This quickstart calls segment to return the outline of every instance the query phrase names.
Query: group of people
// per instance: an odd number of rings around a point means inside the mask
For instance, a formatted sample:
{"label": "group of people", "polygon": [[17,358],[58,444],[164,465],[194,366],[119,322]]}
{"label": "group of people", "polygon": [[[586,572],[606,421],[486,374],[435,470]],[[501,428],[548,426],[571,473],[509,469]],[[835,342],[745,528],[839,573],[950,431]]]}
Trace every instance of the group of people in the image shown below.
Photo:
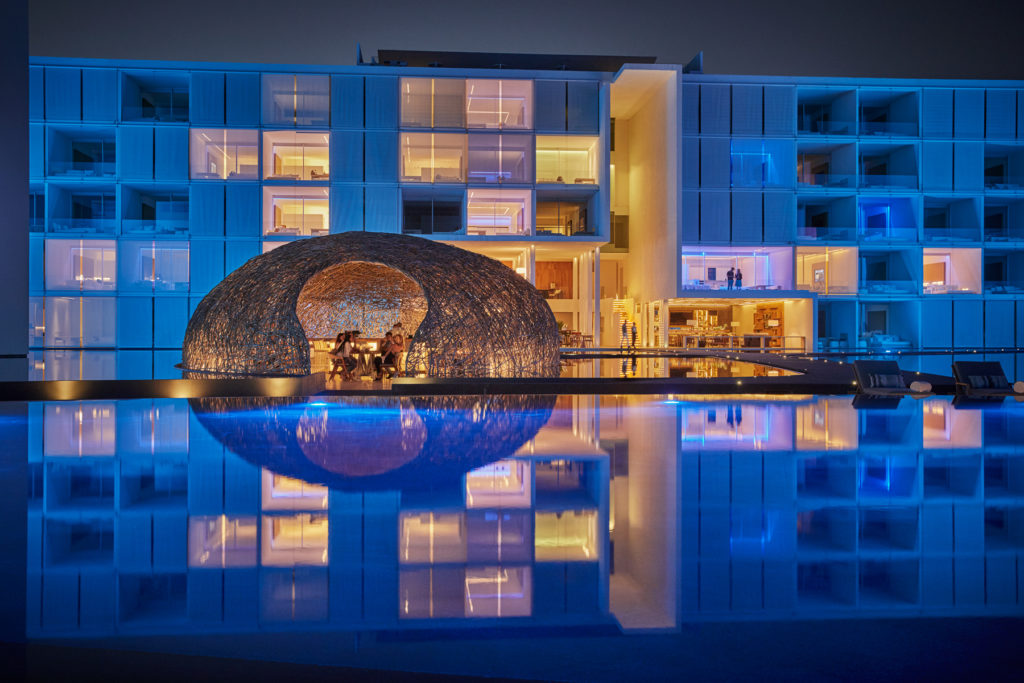
{"label": "group of people", "polygon": [[731,290],[734,288],[734,283],[736,289],[741,289],[743,276],[741,269],[731,267],[727,273],[728,289]]}
{"label": "group of people", "polygon": [[[636,349],[636,347],[638,336],[638,330],[635,320],[632,324],[631,328],[627,331],[627,325],[626,321],[624,320],[621,325],[620,344],[620,348],[628,344],[628,348]],[[627,336],[627,332],[629,332],[629,336]]]}
{"label": "group of people", "polygon": [[[402,376],[400,360],[406,349],[406,340],[402,323],[398,322],[386,333],[373,359],[375,379],[379,380],[383,378],[386,370],[390,370],[391,375]],[[355,379],[354,373],[359,363],[354,354],[359,351],[358,345],[361,331],[355,330],[342,332],[337,335],[334,348],[327,354],[333,361],[331,370],[327,378],[329,382],[339,373],[344,381],[351,381]]]}

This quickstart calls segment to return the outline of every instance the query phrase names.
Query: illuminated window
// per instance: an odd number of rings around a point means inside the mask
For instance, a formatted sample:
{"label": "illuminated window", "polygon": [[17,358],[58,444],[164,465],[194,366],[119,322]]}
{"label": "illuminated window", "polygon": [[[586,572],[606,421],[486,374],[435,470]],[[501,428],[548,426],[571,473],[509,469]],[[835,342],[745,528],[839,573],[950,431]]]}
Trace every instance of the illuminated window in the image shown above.
{"label": "illuminated window", "polygon": [[516,129],[532,129],[532,112],[533,82],[528,80],[471,79],[466,81],[467,127],[473,128]]}
{"label": "illuminated window", "polygon": [[47,297],[45,303],[45,346],[54,347],[114,347],[116,336],[116,299],[112,297]]}
{"label": "illuminated window", "polygon": [[275,474],[264,468],[262,472],[262,500],[261,509],[266,510],[319,510],[326,509],[328,505],[328,492],[326,487],[305,482],[301,480]]}
{"label": "illuminated window", "polygon": [[[709,290],[747,289],[768,290],[790,289],[792,285],[792,251],[789,247],[775,248],[723,248],[711,250],[689,251],[684,249],[682,256],[682,285],[684,289]],[[734,277],[729,279],[730,270]]]}
{"label": "illuminated window", "polygon": [[330,84],[328,75],[304,74],[264,74],[262,78],[263,96],[263,125],[329,126],[330,110]]}
{"label": "illuminated window", "polygon": [[577,510],[557,512],[537,512],[535,519],[535,556],[537,561],[589,561],[598,559],[597,510]]}
{"label": "illuminated window", "polygon": [[468,191],[467,214],[467,233],[473,235],[530,235],[532,198],[530,190],[494,190],[472,189]]}
{"label": "illuminated window", "polygon": [[329,134],[318,132],[269,131],[263,133],[263,174],[265,179],[280,180],[325,181],[329,179]]}
{"label": "illuminated window", "polygon": [[267,186],[263,188],[264,200],[263,235],[295,236],[319,236],[327,234],[329,230],[329,190],[324,188],[272,187]]}
{"label": "illuminated window", "polygon": [[400,84],[401,126],[406,127],[433,128],[464,128],[466,108],[466,81],[462,79],[402,78]]}
{"label": "illuminated window", "polygon": [[192,129],[190,141],[190,178],[195,179],[258,179],[258,146],[259,142],[258,131],[252,130],[204,129]]}
{"label": "illuminated window", "polygon": [[954,249],[924,248],[923,253],[923,293],[931,294],[981,293],[981,250],[968,248]]}
{"label": "illuminated window", "polygon": [[229,517],[225,515],[191,517],[189,521],[188,534],[188,563],[190,567],[209,567],[216,568],[239,567],[252,567],[256,565],[257,553],[257,525],[255,517]]}
{"label": "illuminated window", "polygon": [[536,136],[536,183],[598,184],[599,138],[595,136]]}
{"label": "illuminated window", "polygon": [[116,289],[116,249],[114,240],[47,240],[45,244],[45,283],[47,289],[91,291],[109,291]]}
{"label": "illuminated window", "polygon": [[399,523],[400,532],[399,541],[399,560],[401,564],[423,563],[466,562],[466,539],[465,518],[463,513],[428,513],[402,513]]}
{"label": "illuminated window", "polygon": [[468,166],[468,178],[470,183],[526,183],[532,181],[532,137],[524,135],[470,134],[468,142],[469,161]]}
{"label": "illuminated window", "polygon": [[325,566],[327,562],[328,536],[328,517],[324,514],[301,513],[296,515],[278,516],[266,516],[262,517],[261,562],[262,566]]}
{"label": "illuminated window", "polygon": [[187,291],[189,286],[189,243],[182,241],[150,241],[122,240],[120,244],[120,290],[125,291]]}
{"label": "illuminated window", "polygon": [[594,234],[595,228],[588,219],[589,213],[589,201],[571,198],[563,198],[552,197],[548,194],[543,195],[538,191],[535,222],[536,228],[536,234],[572,236],[582,234]]}
{"label": "illuminated window", "polygon": [[858,272],[858,249],[854,247],[823,247],[819,248],[807,247],[797,247],[797,288],[816,292],[823,295],[852,294],[857,293]]}
{"label": "illuminated window", "polygon": [[466,183],[467,136],[462,134],[404,133],[401,137],[401,181],[406,182],[447,183]]}
{"label": "illuminated window", "polygon": [[470,471],[466,476],[466,508],[502,507],[519,508],[530,507],[532,496],[530,488],[530,474],[531,466],[529,461],[504,460]]}

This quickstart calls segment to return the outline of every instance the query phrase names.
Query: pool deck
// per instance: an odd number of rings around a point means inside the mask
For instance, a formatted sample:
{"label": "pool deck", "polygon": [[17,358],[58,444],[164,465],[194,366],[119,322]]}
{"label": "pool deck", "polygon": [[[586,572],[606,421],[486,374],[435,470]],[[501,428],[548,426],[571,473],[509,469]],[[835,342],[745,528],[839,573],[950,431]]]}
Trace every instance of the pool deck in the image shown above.
{"label": "pool deck", "polygon": [[[399,378],[382,381],[327,382],[323,372],[300,377],[195,378],[191,379],[28,381],[0,382],[0,401],[81,400],[273,396],[387,396],[485,394],[693,394],[846,395],[857,393],[852,365],[840,361],[754,352],[711,350],[695,350],[666,354],[660,349],[638,349],[635,357],[709,357],[768,365],[801,373],[787,376],[730,378],[638,377],[534,378]],[[904,371],[905,381],[923,380],[931,383],[935,394],[955,393],[954,379],[946,376]],[[586,359],[623,357],[618,349],[566,349],[567,356]]]}

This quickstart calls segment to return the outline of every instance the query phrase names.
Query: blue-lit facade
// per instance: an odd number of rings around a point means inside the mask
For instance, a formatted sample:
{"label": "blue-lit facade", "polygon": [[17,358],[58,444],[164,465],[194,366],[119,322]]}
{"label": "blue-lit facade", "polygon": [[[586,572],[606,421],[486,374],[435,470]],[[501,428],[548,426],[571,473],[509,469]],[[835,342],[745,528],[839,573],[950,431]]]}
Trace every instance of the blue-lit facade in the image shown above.
{"label": "blue-lit facade", "polygon": [[[30,68],[30,347],[36,350],[114,349],[169,361],[179,348],[188,318],[205,293],[246,260],[289,240],[351,230],[403,232],[446,241],[502,260],[545,292],[557,320],[604,346],[617,346],[621,324],[636,322],[645,345],[712,347],[729,335],[743,346],[819,351],[1007,348],[1024,342],[1024,83],[714,76],[667,65],[625,65],[615,73],[359,65],[334,67],[34,59]],[[915,369],[946,372],[949,355],[906,360]],[[1023,376],[1013,355],[992,352],[1011,376]],[[730,292],[729,269],[744,273]]]}

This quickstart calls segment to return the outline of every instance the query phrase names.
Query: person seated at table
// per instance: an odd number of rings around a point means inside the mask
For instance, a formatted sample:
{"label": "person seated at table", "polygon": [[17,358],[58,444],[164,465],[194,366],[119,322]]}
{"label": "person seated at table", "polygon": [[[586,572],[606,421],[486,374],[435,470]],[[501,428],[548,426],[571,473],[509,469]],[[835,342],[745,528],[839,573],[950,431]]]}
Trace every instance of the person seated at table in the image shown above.
{"label": "person seated at table", "polygon": [[386,333],[379,350],[379,355],[374,357],[374,363],[376,370],[376,379],[381,380],[384,375],[384,366],[395,366],[395,355],[393,349],[393,335],[390,331]]}
{"label": "person seated at table", "polygon": [[333,360],[332,368],[327,380],[331,381],[335,375],[340,373],[343,380],[350,381],[353,379],[351,372],[355,369],[355,360],[352,356],[352,349],[353,333],[346,331],[337,335],[334,349],[328,354]]}

